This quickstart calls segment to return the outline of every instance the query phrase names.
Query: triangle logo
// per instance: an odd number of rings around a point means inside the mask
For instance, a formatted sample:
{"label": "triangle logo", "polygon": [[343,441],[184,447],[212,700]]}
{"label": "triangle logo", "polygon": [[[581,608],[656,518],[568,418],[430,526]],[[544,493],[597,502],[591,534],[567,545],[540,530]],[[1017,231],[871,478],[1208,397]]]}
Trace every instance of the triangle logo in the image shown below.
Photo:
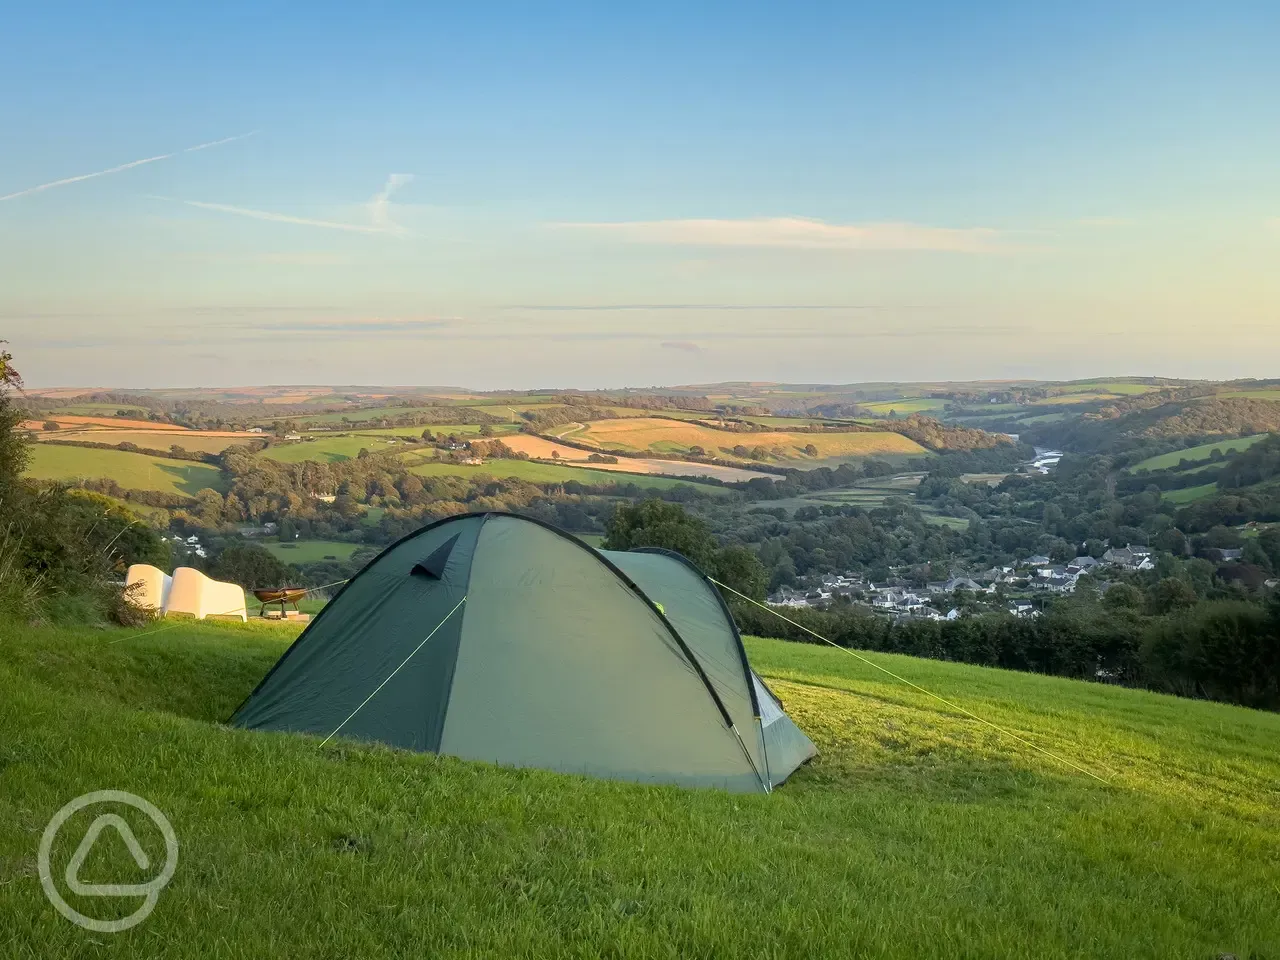
{"label": "triangle logo", "polygon": [[131,884],[102,884],[84,883],[80,881],[79,874],[92,848],[107,826],[116,830],[139,869],[145,871],[150,867],[150,859],[142,848],[128,823],[121,817],[115,814],[103,814],[95,819],[74,853],[66,868],[65,879],[70,891],[81,896],[104,897],[145,896],[152,890],[153,883]]}

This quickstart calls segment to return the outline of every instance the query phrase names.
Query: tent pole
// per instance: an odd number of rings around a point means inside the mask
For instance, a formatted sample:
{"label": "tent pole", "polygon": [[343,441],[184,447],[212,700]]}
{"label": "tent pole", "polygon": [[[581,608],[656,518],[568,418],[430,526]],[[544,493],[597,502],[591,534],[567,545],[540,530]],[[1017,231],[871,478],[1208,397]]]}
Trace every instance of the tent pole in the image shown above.
{"label": "tent pole", "polygon": [[750,766],[760,782],[766,794],[771,793],[771,786],[761,774],[759,769],[752,758],[748,749],[742,737],[735,724],[731,723],[730,728],[737,739]]}
{"label": "tent pole", "polygon": [[[773,784],[769,762],[767,742],[764,733],[764,725],[761,717],[755,716],[755,720],[759,732],[763,759],[764,759],[765,769],[768,785],[768,792],[772,792]],[[754,677],[752,681],[754,684]]]}

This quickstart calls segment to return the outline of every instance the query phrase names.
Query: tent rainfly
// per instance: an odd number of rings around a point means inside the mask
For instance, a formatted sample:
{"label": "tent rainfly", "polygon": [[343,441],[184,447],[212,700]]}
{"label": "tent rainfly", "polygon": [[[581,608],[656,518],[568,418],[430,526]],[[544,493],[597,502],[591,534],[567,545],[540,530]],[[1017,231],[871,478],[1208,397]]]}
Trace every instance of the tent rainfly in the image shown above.
{"label": "tent rainfly", "polygon": [[350,581],[310,624],[230,719],[239,728],[344,736],[475,760],[633,781],[768,792],[817,752],[752,669],[731,616],[714,586],[684,557],[664,551],[601,552],[549,525],[510,513],[460,515],[431,524],[389,547]]}

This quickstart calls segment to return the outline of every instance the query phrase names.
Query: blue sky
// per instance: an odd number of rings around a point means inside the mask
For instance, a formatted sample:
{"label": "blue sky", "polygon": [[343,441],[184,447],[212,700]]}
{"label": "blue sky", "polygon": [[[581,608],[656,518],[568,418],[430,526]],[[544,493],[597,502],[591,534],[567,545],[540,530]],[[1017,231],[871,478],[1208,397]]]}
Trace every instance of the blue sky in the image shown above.
{"label": "blue sky", "polygon": [[0,49],[0,327],[32,383],[151,386],[337,382],[501,387],[642,385],[732,379],[815,381],[1145,374],[1227,377],[1280,375],[1280,20],[1275,4],[946,4],[903,4],[386,5],[135,5],[129,10],[51,4],[6,11]]}

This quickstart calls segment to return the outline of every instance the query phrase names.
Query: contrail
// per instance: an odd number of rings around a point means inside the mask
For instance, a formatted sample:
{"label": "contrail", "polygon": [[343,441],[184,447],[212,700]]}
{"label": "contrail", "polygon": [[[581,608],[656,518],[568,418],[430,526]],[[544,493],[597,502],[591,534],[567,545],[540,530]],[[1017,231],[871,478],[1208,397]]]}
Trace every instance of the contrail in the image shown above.
{"label": "contrail", "polygon": [[133,161],[100,171],[57,180],[28,188],[0,197],[1,202],[37,193],[54,188],[120,172],[136,167],[171,158],[182,153],[194,152],[253,136],[252,132],[201,144],[164,154]]}
{"label": "contrail", "polygon": [[300,217],[274,212],[217,203],[193,200],[176,200],[172,198],[156,196],[155,199],[182,203],[193,207],[266,221],[369,234],[406,235],[409,231],[392,220],[390,200],[393,193],[414,178],[411,174],[390,174],[382,190],[365,205],[371,222],[367,225]]}
{"label": "contrail", "polygon": [[215,203],[192,200],[180,200],[179,202],[198,208],[233,214],[261,220],[372,234],[391,232],[391,228],[383,226],[368,226],[297,217],[278,213]]}

